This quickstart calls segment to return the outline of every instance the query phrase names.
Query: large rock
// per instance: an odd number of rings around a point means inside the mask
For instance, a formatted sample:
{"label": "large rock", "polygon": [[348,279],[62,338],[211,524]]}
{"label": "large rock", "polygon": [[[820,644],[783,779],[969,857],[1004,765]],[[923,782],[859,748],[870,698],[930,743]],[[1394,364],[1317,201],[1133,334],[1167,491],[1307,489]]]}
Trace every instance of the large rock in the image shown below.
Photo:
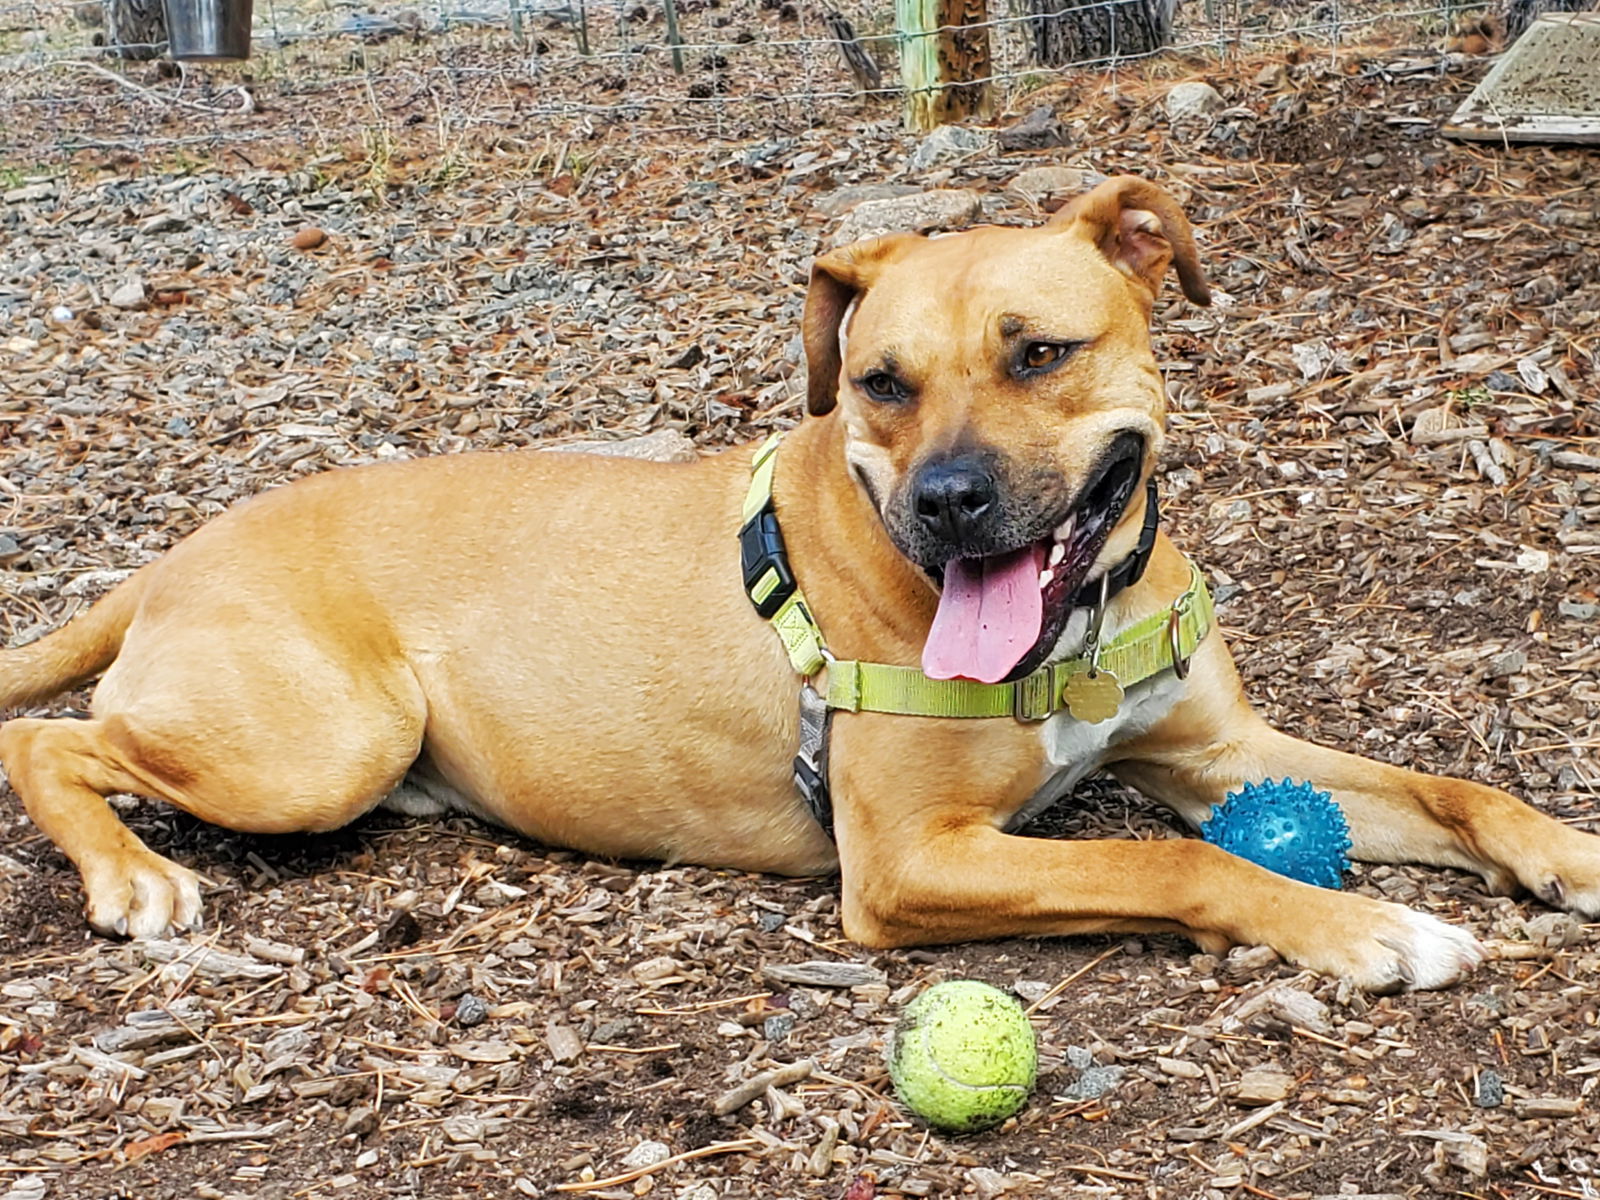
{"label": "large rock", "polygon": [[1105,177],[1097,172],[1062,166],[1036,166],[1022,171],[1007,184],[1007,191],[1026,203],[1047,211],[1054,211],[1071,199],[1103,182]]}
{"label": "large rock", "polygon": [[1049,106],[1038,106],[1017,122],[998,134],[998,144],[1003,150],[1012,151],[1050,148],[1067,145],[1066,132],[1057,120]]}
{"label": "large rock", "polygon": [[848,213],[828,240],[829,248],[892,232],[961,229],[980,219],[983,210],[980,195],[971,189],[935,189],[899,198],[862,202]]}
{"label": "large rock", "polygon": [[815,204],[816,208],[828,217],[841,216],[864,202],[899,198],[920,193],[923,189],[913,184],[893,184],[882,183],[846,186],[818,198]]}
{"label": "large rock", "polygon": [[994,148],[994,136],[986,132],[973,130],[953,125],[939,127],[924,137],[912,155],[910,166],[913,171],[925,171],[934,167],[953,164]]}
{"label": "large rock", "polygon": [[1219,92],[1209,84],[1202,81],[1189,81],[1175,85],[1169,91],[1164,101],[1167,118],[1172,122],[1212,119],[1226,107],[1226,102]]}
{"label": "large rock", "polygon": [[616,440],[572,442],[542,448],[554,452],[574,452],[598,454],[605,456],[667,462],[690,462],[699,457],[693,442],[678,430],[662,429],[640,436]]}

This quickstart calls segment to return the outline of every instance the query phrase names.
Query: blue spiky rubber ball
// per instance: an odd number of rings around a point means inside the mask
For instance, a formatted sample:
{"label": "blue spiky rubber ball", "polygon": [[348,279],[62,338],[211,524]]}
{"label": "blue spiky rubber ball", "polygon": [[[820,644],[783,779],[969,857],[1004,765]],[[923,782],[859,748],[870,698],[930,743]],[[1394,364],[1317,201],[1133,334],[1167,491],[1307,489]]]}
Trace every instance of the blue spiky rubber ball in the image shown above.
{"label": "blue spiky rubber ball", "polygon": [[1283,779],[1248,783],[1228,797],[1199,828],[1202,838],[1231,853],[1297,881],[1335,889],[1341,886],[1343,873],[1349,868],[1347,853],[1351,845],[1345,814],[1328,792],[1318,791],[1310,784]]}

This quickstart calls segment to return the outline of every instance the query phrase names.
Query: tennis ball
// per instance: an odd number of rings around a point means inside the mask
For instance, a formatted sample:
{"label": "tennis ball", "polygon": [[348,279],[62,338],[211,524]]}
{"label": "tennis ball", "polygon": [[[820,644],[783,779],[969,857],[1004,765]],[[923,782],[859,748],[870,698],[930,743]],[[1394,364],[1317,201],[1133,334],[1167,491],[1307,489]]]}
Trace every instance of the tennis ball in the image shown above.
{"label": "tennis ball", "polygon": [[940,983],[928,988],[905,1009],[896,1027],[888,1065],[891,1079],[902,1102],[931,1125],[952,1132],[977,1131],[998,1124],[1024,1107],[1037,1076],[1037,1049],[1034,1031],[1020,1005],[1010,995],[980,981],[965,980]]}

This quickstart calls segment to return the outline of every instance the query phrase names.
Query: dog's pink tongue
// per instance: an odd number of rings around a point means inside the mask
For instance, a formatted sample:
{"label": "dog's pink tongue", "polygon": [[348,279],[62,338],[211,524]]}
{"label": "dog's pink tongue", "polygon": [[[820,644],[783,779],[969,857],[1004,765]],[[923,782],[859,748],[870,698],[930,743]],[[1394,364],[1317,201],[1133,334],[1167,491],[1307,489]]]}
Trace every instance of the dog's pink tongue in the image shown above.
{"label": "dog's pink tongue", "polygon": [[1043,601],[1039,578],[1045,556],[1037,548],[1025,548],[1009,554],[977,559],[952,559],[946,564],[942,595],[922,656],[923,673],[934,680],[964,677],[988,683],[1001,681],[1036,643],[1042,630]]}

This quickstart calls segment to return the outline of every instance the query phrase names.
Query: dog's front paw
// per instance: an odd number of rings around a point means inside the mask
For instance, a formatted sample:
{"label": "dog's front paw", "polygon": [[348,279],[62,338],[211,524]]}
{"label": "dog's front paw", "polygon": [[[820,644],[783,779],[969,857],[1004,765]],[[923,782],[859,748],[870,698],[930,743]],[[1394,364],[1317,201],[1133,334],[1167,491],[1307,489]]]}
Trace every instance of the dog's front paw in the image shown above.
{"label": "dog's front paw", "polygon": [[1276,947],[1296,964],[1333,976],[1347,979],[1364,990],[1381,994],[1448,987],[1459,981],[1483,961],[1486,952],[1471,934],[1428,915],[1393,903],[1340,894],[1333,919],[1307,924],[1304,939],[1299,944]]}
{"label": "dog's front paw", "polygon": [[1588,920],[1600,919],[1600,836],[1580,832],[1564,826],[1558,826],[1561,835],[1554,845],[1544,847],[1534,868],[1517,871],[1519,880],[1526,889],[1551,906],[1573,912]]}
{"label": "dog's front paw", "polygon": [[91,926],[102,934],[139,938],[165,936],[177,930],[201,928],[202,907],[198,875],[142,847],[140,851],[83,870],[84,882],[87,894],[86,917]]}

